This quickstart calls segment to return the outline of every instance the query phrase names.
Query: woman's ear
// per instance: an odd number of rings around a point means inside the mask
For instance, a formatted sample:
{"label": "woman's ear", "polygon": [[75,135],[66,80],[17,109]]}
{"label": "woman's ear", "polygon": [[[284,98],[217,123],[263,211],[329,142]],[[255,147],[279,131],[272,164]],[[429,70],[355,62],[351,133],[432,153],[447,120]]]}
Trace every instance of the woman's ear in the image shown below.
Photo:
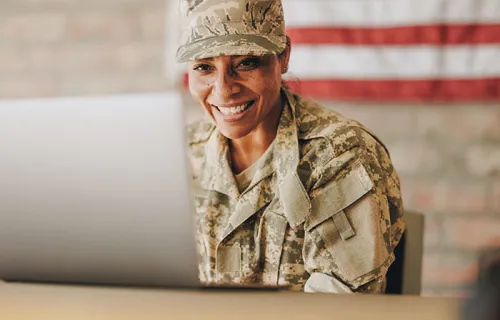
{"label": "woman's ear", "polygon": [[290,38],[287,36],[286,35],[287,40],[287,44],[285,50],[281,53],[278,56],[281,68],[281,73],[284,74],[288,72],[290,55],[292,46]]}

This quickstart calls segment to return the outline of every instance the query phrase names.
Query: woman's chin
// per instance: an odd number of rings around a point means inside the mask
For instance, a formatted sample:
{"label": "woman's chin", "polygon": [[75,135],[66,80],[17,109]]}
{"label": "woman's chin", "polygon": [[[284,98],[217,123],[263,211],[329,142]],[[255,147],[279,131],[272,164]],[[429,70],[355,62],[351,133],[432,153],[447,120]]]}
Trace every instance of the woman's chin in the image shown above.
{"label": "woman's chin", "polygon": [[228,127],[223,125],[221,126],[217,125],[218,128],[222,135],[228,139],[233,140],[241,139],[242,138],[248,135],[251,131],[251,129],[243,128],[226,128]]}

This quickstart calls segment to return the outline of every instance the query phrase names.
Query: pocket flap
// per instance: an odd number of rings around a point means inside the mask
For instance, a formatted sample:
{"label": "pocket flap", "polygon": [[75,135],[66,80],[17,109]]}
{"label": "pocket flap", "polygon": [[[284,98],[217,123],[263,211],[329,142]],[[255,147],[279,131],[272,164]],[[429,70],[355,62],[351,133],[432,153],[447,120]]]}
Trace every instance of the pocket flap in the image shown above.
{"label": "pocket flap", "polygon": [[354,164],[351,171],[344,177],[338,180],[332,182],[325,186],[321,193],[311,200],[312,211],[305,225],[306,230],[309,231],[322,222],[338,213],[342,213],[344,209],[351,205],[371,190],[374,186],[365,168],[358,159]]}
{"label": "pocket flap", "polygon": [[311,205],[308,195],[299,178],[295,172],[289,172],[279,186],[279,194],[284,210],[284,214],[290,225],[294,228],[305,222],[306,218],[310,213]]}
{"label": "pocket flap", "polygon": [[230,246],[222,246],[218,247],[217,252],[217,262],[216,260],[217,268],[217,272],[222,273],[237,272],[241,272],[241,247],[237,244]]}

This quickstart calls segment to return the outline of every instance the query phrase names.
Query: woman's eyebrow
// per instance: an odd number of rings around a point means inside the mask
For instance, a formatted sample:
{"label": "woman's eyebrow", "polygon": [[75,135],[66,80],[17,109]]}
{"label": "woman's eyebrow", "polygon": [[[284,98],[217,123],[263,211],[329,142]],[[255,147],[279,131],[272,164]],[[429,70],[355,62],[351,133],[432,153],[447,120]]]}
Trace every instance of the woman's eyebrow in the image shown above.
{"label": "woman's eyebrow", "polygon": [[205,58],[194,60],[197,62],[209,62],[214,60],[214,58],[212,57],[208,57],[210,58]]}

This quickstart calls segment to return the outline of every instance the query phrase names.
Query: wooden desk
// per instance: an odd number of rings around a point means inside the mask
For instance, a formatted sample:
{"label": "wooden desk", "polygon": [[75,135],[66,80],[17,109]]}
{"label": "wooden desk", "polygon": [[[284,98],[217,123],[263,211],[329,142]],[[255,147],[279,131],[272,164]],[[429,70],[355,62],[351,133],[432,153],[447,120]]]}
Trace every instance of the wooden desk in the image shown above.
{"label": "wooden desk", "polygon": [[267,319],[306,320],[341,320],[380,320],[402,319],[409,320],[454,320],[459,319],[459,301],[454,299],[438,298],[427,298],[407,296],[387,296],[311,294],[283,292],[266,292],[248,291],[244,292],[226,291],[196,291],[108,288],[22,284],[10,284],[0,283],[0,319],[11,320],[63,320],[104,320],[117,319],[121,320],[144,319],[151,320],[162,319],[243,320]]}

